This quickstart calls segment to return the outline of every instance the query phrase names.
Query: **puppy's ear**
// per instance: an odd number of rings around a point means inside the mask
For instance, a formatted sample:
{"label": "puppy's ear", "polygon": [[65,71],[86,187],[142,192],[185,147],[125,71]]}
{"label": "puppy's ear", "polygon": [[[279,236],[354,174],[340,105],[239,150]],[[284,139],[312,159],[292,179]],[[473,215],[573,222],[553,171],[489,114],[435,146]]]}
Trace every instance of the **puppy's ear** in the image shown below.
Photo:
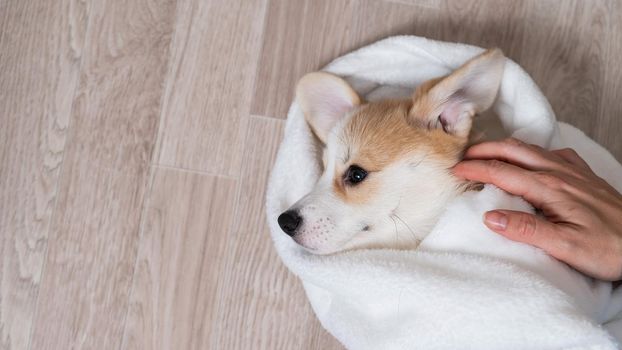
{"label": "puppy's ear", "polygon": [[467,137],[471,128],[473,116],[490,108],[495,99],[499,89],[504,70],[505,58],[502,52],[498,49],[491,49],[473,58],[451,74],[445,77],[432,80],[421,85],[415,92],[413,99],[413,106],[409,113],[409,120],[416,125],[420,125],[430,128],[442,128],[446,133],[462,137]]}
{"label": "puppy's ear", "polygon": [[326,143],[330,131],[340,119],[344,117],[348,112],[361,103],[360,99],[356,92],[342,79],[329,73],[321,72],[314,72],[306,75],[299,80],[296,90],[296,99],[302,110],[307,121],[315,133],[322,142]]}

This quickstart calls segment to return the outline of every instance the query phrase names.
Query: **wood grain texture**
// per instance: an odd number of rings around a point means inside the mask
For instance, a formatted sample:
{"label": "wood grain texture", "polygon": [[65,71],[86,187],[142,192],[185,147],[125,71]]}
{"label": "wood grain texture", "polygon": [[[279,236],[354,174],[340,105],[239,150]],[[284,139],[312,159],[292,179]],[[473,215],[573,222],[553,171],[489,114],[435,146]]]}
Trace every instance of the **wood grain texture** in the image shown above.
{"label": "wood grain texture", "polygon": [[[441,0],[427,1],[415,1],[409,0],[394,2],[386,2],[370,0],[356,2],[351,19],[351,30],[349,34],[349,45],[354,48],[358,48],[390,36],[397,35],[407,35],[416,34],[422,36],[427,36],[435,31],[440,13],[439,9],[442,4]],[[407,1],[418,6],[406,6]],[[335,58],[331,57],[329,61]]]}
{"label": "wood grain texture", "polygon": [[[257,79],[251,112],[253,114],[284,118],[292,98],[294,84],[304,73],[315,70],[326,64],[333,58],[353,48],[347,42],[349,28],[347,19],[351,18],[353,2],[345,0],[271,0],[266,15],[266,23]],[[333,39],[326,40],[327,36]]]}
{"label": "wood grain texture", "polygon": [[267,11],[266,24],[257,80],[251,113],[284,119],[293,96],[293,91],[296,81],[306,73],[319,69],[335,58],[354,49],[389,35],[408,34],[427,27],[437,15],[437,10],[428,7],[410,6],[400,3],[386,2],[371,0],[271,0]]}
{"label": "wood grain texture", "polygon": [[578,126],[622,159],[622,69],[618,61],[622,51],[622,2],[615,0],[463,0],[111,0],[92,2],[88,0],[7,0],[0,2],[0,254],[0,349],[339,349],[343,347],[318,324],[299,281],[283,266],[274,250],[264,218],[265,187],[284,128],[284,120],[298,78],[349,51],[390,35],[413,34],[442,40],[501,47],[507,55],[526,68],[549,99],[559,119]]}
{"label": "wood grain texture", "polygon": [[171,1],[137,1],[129,4],[124,1],[94,2],[90,11],[77,97],[74,102],[70,134],[65,155],[57,209],[53,219],[31,344],[33,349],[109,349],[118,348],[121,343],[136,252],[139,224],[151,154],[155,140],[161,95],[168,55],[168,48],[173,27],[171,14],[176,9]]}
{"label": "wood grain texture", "polygon": [[[607,31],[603,34],[606,39],[606,61],[603,74],[603,87],[601,91],[598,107],[598,114],[595,119],[588,116],[583,116],[584,119],[588,119],[593,123],[590,129],[590,134],[595,140],[609,149],[618,161],[622,162],[622,137],[619,136],[622,131],[622,66],[619,59],[622,55],[622,2],[613,0],[607,3],[607,12],[610,14]],[[573,123],[579,124],[579,120]],[[580,119],[581,115],[575,118]]]}
{"label": "wood grain texture", "polygon": [[459,1],[443,0],[439,17],[433,32],[425,35],[436,39],[453,42],[461,42],[483,47],[500,47],[506,56],[516,59],[523,40],[524,24],[525,18],[522,10],[530,5],[524,2],[508,0],[471,0]]}
{"label": "wood grain texture", "polygon": [[162,125],[160,129],[157,160],[158,164],[207,172],[219,175],[236,176],[239,172],[241,156],[240,150],[246,128],[255,74],[255,69],[260,48],[265,7],[265,0],[234,0],[228,1],[208,0],[181,0],[176,20],[176,32],[172,46],[171,66],[164,101]]}
{"label": "wood grain texture", "polygon": [[272,164],[282,137],[284,121],[263,117],[252,117],[249,125],[235,213],[235,221],[228,237],[221,274],[223,278],[218,285],[216,315],[211,330],[212,338],[210,349],[341,349],[341,345],[324,330],[316,319],[297,279],[284,267],[273,248],[265,218],[265,189]]}
{"label": "wood grain texture", "polygon": [[388,2],[392,2],[398,4],[410,5],[414,5],[423,7],[427,7],[435,9],[439,9],[441,2],[441,0],[384,0],[382,1]]}
{"label": "wood grain texture", "polygon": [[56,203],[59,175],[63,157],[73,97],[76,89],[84,36],[86,29],[87,5],[78,1],[3,1],[0,5],[0,290],[0,349],[27,349],[45,255],[51,217]]}
{"label": "wood grain texture", "polygon": [[155,177],[147,208],[144,228],[140,243],[132,296],[123,349],[208,349],[211,339],[217,335],[210,333],[210,327],[215,323],[220,323],[214,312],[217,302],[216,287],[226,282],[224,271],[221,266],[224,259],[224,248],[229,237],[228,233],[234,210],[236,184],[234,180],[176,170],[156,168]]}
{"label": "wood grain texture", "polygon": [[603,93],[606,66],[605,57],[609,19],[609,13],[606,2],[578,1],[555,2],[549,1],[534,2],[523,8],[525,20],[525,33],[518,61],[533,78],[550,102],[559,120],[571,123],[590,135],[596,135],[595,130],[601,126],[594,122],[598,117],[601,108],[600,97]]}

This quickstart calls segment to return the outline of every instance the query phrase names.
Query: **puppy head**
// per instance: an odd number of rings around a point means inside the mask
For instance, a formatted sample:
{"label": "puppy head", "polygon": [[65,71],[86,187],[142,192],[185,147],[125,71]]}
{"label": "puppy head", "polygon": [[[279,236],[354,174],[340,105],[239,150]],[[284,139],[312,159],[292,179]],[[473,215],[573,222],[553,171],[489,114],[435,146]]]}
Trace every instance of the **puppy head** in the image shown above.
{"label": "puppy head", "polygon": [[325,146],[323,157],[324,171],[313,190],[280,216],[278,220],[282,229],[298,243],[313,253],[324,254],[355,248],[414,248],[431,229],[447,203],[461,191],[463,183],[453,176],[449,169],[458,162],[466,146],[474,115],[487,109],[492,105],[499,89],[505,59],[499,50],[490,50],[473,59],[448,76],[429,81],[421,85],[410,100],[393,100],[370,103],[365,103],[342,78],[321,72],[308,74],[301,79],[297,86],[296,97],[308,123],[318,138]]}

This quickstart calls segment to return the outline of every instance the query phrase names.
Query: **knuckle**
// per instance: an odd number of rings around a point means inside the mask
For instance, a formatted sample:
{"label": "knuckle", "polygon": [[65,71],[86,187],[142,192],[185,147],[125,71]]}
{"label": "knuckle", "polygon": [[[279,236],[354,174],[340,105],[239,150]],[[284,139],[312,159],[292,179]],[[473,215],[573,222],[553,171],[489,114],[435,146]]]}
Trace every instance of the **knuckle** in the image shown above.
{"label": "knuckle", "polygon": [[517,217],[516,228],[515,227],[516,232],[519,236],[527,239],[533,236],[537,229],[537,222],[535,218],[531,215],[524,214],[526,215],[521,215]]}
{"label": "knuckle", "polygon": [[579,246],[576,240],[573,236],[569,236],[565,237],[560,237],[557,241],[558,256],[568,259],[570,254],[576,254]]}
{"label": "knuckle", "polygon": [[558,259],[568,262],[573,261],[576,257],[585,253],[585,248],[581,241],[582,234],[576,229],[568,227],[564,227],[560,229],[557,229],[553,246],[553,249],[550,253]]}
{"label": "knuckle", "polygon": [[559,151],[565,154],[577,157],[579,157],[578,153],[573,149],[571,148],[564,148]]}
{"label": "knuckle", "polygon": [[575,244],[564,240],[560,240],[551,246],[547,251],[550,255],[559,260],[563,261],[567,263],[572,263],[576,258],[578,254]]}
{"label": "knuckle", "polygon": [[524,147],[526,144],[520,140],[512,137],[504,140],[505,143],[510,146],[520,147]]}
{"label": "knuckle", "polygon": [[576,183],[577,180],[583,182],[591,182],[591,176],[587,173],[583,171],[581,171],[581,169],[577,167],[573,167],[573,168],[568,169],[568,173]]}
{"label": "knuckle", "polygon": [[488,161],[488,164],[490,168],[497,170],[502,168],[505,167],[505,163],[502,161],[495,159]]}
{"label": "knuckle", "polygon": [[545,186],[553,190],[560,190],[565,189],[568,185],[566,181],[560,177],[554,174],[547,172],[536,172],[535,176],[537,180]]}
{"label": "knuckle", "polygon": [[514,153],[518,150],[527,147],[527,145],[523,142],[517,139],[513,138],[507,138],[500,143],[500,150],[506,154],[510,154]]}
{"label": "knuckle", "polygon": [[534,144],[530,144],[515,138],[506,138],[501,144],[501,149],[508,154],[518,152],[526,152],[532,156],[538,153],[543,153],[544,149],[538,145]]}
{"label": "knuckle", "polygon": [[506,167],[506,163],[503,163],[505,162],[498,160],[495,159],[487,161],[487,169],[488,175],[490,179],[495,179],[499,178],[499,174],[501,170],[502,170]]}

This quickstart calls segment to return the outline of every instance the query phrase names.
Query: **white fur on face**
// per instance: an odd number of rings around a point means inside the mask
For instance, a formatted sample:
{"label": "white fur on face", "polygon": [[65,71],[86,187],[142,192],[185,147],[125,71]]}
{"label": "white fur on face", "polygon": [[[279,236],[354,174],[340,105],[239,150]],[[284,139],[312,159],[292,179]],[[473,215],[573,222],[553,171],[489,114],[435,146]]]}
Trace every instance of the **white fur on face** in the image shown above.
{"label": "white fur on face", "polygon": [[[358,95],[343,79],[325,72],[310,73],[302,78],[297,87],[296,96],[307,121],[320,140],[325,143],[325,171],[312,191],[293,206],[299,216],[284,216],[286,230],[298,243],[317,254],[325,254],[348,249],[385,247],[396,248],[414,248],[433,227],[448,201],[459,193],[461,186],[447,169],[456,163],[461,150],[466,144],[474,115],[489,108],[494,101],[502,79],[505,59],[500,50],[493,49],[480,54],[446,77],[430,80],[417,88],[411,101],[388,101],[363,105]],[[353,163],[367,171],[367,178],[358,184],[343,181],[344,174]],[[359,116],[375,123],[353,123],[353,113],[364,113]],[[417,128],[417,133],[402,133],[406,128]],[[365,169],[365,165],[373,167],[373,171]],[[353,148],[362,145],[361,151]],[[357,165],[357,161],[369,163]],[[371,152],[366,155],[357,152]]]}
{"label": "white fur on face", "polygon": [[[400,249],[415,248],[433,227],[448,201],[458,193],[459,184],[449,172],[446,165],[434,156],[425,145],[405,156],[379,171],[368,174],[368,178],[373,176],[380,185],[363,203],[349,203],[336,193],[333,184],[336,176],[344,176],[336,173],[335,168],[346,169],[357,159],[356,149],[352,149],[352,145],[344,144],[343,125],[348,122],[347,118],[330,134],[324,156],[326,162],[324,172],[312,191],[296,203],[290,209],[297,210],[302,218],[302,223],[294,237],[296,242],[315,254],[328,254],[344,250],[366,248],[393,248]],[[350,146],[350,161],[343,163],[344,157],[348,150]],[[367,179],[355,186],[364,186]]]}

